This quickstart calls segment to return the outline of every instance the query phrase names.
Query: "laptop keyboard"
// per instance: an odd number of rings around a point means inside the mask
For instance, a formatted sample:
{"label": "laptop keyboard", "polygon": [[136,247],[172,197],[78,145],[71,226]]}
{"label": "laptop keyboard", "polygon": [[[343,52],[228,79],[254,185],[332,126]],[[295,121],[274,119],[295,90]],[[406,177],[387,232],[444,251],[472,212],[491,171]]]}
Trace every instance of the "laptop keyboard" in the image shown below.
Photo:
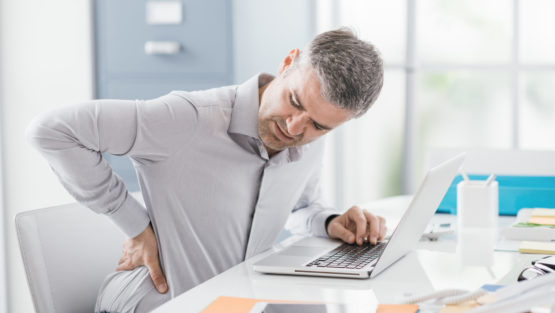
{"label": "laptop keyboard", "polygon": [[361,269],[369,264],[381,255],[381,253],[386,245],[383,241],[375,245],[366,244],[361,246],[345,243],[324,255],[307,264],[306,267],[342,268],[351,269]]}

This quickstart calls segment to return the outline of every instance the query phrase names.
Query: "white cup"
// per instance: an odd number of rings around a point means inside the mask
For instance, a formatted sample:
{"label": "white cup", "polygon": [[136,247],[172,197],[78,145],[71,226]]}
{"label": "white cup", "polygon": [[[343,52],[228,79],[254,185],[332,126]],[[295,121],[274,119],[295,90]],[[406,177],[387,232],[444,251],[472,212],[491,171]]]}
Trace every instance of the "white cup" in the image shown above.
{"label": "white cup", "polygon": [[457,186],[457,206],[458,224],[460,229],[465,228],[486,228],[497,227],[498,207],[498,185],[497,181],[493,181],[488,185],[483,181],[474,181],[462,180]]}

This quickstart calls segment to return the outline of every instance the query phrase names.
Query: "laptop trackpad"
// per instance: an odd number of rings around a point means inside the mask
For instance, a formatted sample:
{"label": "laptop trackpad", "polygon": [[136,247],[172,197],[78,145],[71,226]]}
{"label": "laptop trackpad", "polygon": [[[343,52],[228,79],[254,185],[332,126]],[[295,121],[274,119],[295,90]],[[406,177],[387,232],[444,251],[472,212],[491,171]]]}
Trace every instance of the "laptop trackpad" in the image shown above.
{"label": "laptop trackpad", "polygon": [[306,257],[313,257],[315,258],[321,254],[327,251],[329,251],[329,248],[323,247],[319,247],[299,246],[291,246],[277,253],[279,255],[297,256]]}

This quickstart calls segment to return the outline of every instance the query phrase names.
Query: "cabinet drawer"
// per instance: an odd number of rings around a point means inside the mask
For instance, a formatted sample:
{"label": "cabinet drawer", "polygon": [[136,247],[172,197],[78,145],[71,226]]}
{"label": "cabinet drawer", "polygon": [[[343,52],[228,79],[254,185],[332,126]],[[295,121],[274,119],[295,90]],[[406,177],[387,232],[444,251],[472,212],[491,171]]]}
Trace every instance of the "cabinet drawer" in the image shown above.
{"label": "cabinet drawer", "polygon": [[98,94],[103,98],[120,99],[153,99],[169,93],[173,90],[179,90],[188,91],[201,90],[228,85],[228,80],[223,79],[221,80],[203,80],[205,79],[191,80],[161,79],[127,79],[125,80],[119,80],[111,81],[107,84],[103,86],[98,86],[104,90],[99,90]]}
{"label": "cabinet drawer", "polygon": [[[146,21],[146,0],[98,0],[96,4],[97,16],[96,23],[98,55],[98,65],[101,72],[109,75],[114,73],[141,74],[149,73],[168,74],[218,74],[231,72],[232,66],[232,41],[231,0],[181,0],[183,10],[181,23],[173,25],[148,25]],[[162,41],[179,42],[180,50],[175,54],[146,54],[145,49],[145,43],[151,41]]]}

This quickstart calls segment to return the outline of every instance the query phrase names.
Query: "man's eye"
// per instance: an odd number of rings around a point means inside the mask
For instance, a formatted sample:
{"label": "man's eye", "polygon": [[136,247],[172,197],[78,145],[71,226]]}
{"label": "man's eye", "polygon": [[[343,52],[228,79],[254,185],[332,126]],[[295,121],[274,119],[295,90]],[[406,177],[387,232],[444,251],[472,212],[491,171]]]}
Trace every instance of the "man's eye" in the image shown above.
{"label": "man's eye", "polygon": [[313,125],[315,129],[320,130],[318,131],[324,130],[324,128],[318,124],[314,122],[313,121]]}
{"label": "man's eye", "polygon": [[299,108],[299,106],[293,99],[292,93],[291,95],[290,93],[289,99],[292,106],[296,108]]}

